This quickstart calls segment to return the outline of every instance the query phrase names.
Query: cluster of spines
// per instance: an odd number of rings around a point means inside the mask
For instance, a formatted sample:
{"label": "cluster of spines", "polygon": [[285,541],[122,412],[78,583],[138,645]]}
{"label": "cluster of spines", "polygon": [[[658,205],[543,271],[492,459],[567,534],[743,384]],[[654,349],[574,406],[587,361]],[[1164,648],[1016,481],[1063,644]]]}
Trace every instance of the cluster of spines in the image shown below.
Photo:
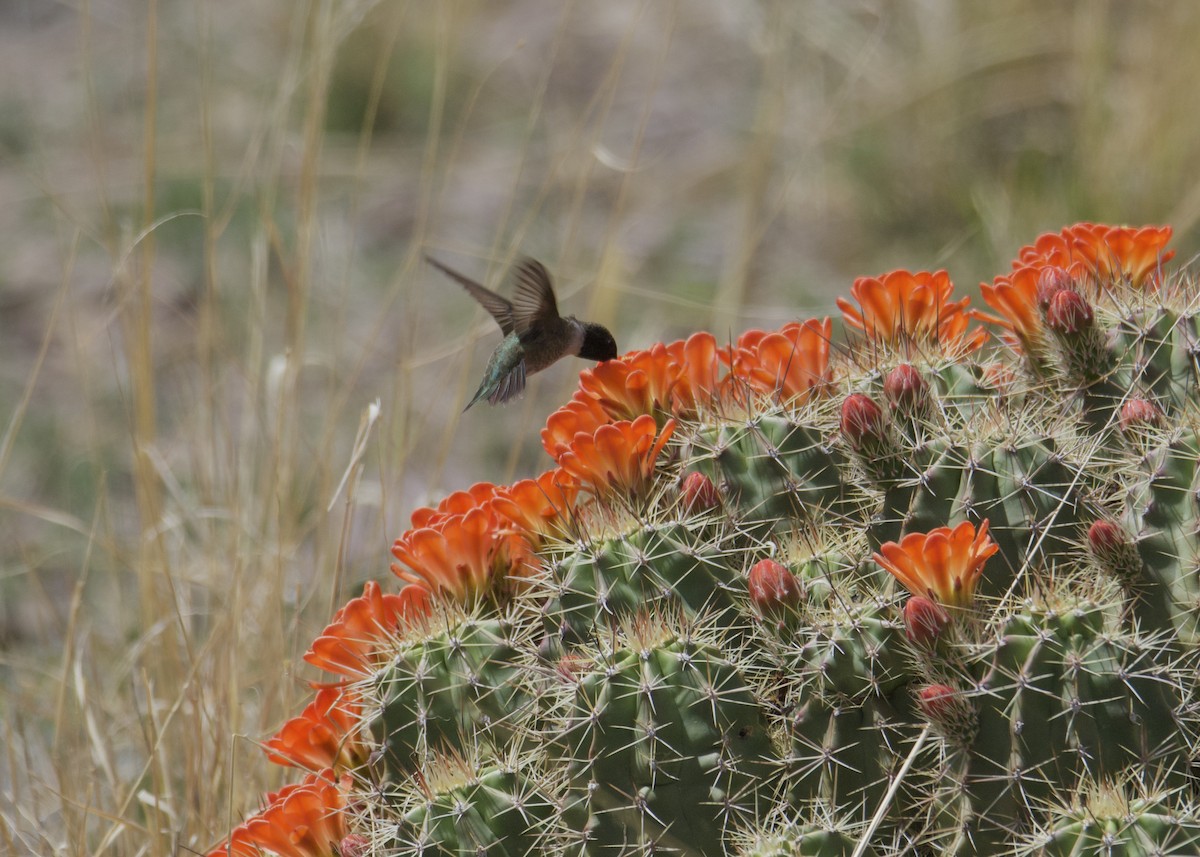
{"label": "cluster of spines", "polygon": [[[549,418],[542,439],[557,468],[511,486],[477,485],[417,514],[395,548],[398,594],[369,583],[313,644],[308,661],[341,677],[267,744],[273,760],[314,769],[302,786],[275,796],[213,853],[333,854],[722,852],[726,845],[751,852],[840,853],[848,834],[891,848],[934,847],[981,855],[1067,834],[1070,800],[1094,780],[1179,823],[1146,822],[1171,842],[1189,842],[1187,764],[1195,766],[1196,666],[1196,443],[1182,430],[1195,411],[1196,292],[1161,277],[1169,230],[1078,226],[1040,239],[983,294],[1000,319],[969,310],[942,271],[859,279],[840,305],[852,338],[842,353],[833,348],[828,318],[747,333],[725,348],[705,333],[588,369],[573,400]],[[986,363],[982,322],[1002,325],[1018,360]],[[1046,735],[1026,736],[1014,710],[1036,711],[1073,762],[1056,762]],[[1122,734],[1109,747],[1096,744],[1093,721]],[[1094,601],[1097,570],[1120,595]],[[912,593],[897,606],[892,575]],[[1012,654],[1033,638],[1027,662]],[[998,745],[980,735],[1006,731]]]}

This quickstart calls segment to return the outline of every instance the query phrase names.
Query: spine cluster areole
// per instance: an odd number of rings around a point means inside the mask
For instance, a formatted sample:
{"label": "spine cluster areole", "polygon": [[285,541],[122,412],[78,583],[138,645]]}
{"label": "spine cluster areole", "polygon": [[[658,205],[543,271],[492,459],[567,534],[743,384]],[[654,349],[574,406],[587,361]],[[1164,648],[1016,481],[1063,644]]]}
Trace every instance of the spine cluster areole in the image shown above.
{"label": "spine cluster areole", "polygon": [[1189,273],[1168,271],[1170,229],[1076,224],[1023,248],[1011,271],[982,287],[988,313],[955,298],[947,272],[898,272],[858,280],[839,304],[847,333],[836,340],[828,317],[747,333],[725,346],[709,333],[625,355],[582,372],[578,392],[548,419],[541,439],[555,467],[512,485],[477,484],[413,515],[412,527],[395,541],[392,584],[371,582],[337,613],[304,658],[326,674],[311,704],[265,743],[271,761],[299,768],[302,780],[277,792],[209,854],[214,855],[682,855],[1080,855],[1200,853],[1200,362],[1200,286]]}

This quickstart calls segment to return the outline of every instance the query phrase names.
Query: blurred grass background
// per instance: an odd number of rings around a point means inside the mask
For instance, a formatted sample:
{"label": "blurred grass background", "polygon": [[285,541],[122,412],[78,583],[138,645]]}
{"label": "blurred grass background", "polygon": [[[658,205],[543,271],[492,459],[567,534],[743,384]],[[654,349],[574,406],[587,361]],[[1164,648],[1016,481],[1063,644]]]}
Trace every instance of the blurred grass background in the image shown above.
{"label": "blurred grass background", "polygon": [[0,656],[0,852],[155,856],[205,850],[289,774],[265,762],[255,745],[304,705],[313,674],[298,658],[337,607],[371,578],[387,580],[388,548],[414,508],[476,481],[532,476],[547,466],[537,429],[574,386],[576,361],[538,375],[519,404],[459,414],[499,333],[462,291],[420,263],[426,251],[495,286],[519,252],[540,257],[557,276],[562,309],[611,325],[623,350],[709,328],[722,337],[828,312],[856,275],[946,267],[964,291],[1006,269],[1019,246],[1075,220],[1174,224],[1181,260],[1196,252],[1200,212],[1200,114],[1194,110],[1200,70],[1200,3],[881,0],[634,2],[267,0],[254,3],[7,0],[0,8]]}

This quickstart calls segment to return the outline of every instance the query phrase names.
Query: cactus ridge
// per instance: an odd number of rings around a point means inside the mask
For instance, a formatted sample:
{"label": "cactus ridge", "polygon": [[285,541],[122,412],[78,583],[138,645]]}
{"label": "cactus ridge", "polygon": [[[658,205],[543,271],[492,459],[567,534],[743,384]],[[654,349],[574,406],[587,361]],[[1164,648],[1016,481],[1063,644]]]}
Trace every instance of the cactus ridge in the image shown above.
{"label": "cactus ridge", "polygon": [[[1076,225],[1041,237],[982,292],[994,316],[954,298],[947,273],[899,271],[857,281],[840,304],[848,335],[835,343],[829,318],[747,333],[725,346],[705,332],[585,369],[574,397],[548,420],[541,439],[556,468],[508,487],[481,483],[417,514],[396,545],[398,592],[369,583],[314,643],[307,660],[342,677],[347,696],[325,693],[269,743],[273,760],[322,768],[301,791],[336,796],[338,825],[304,854],[801,855],[1197,854],[1200,843],[1200,287],[1192,275],[1164,272],[1170,229]],[[299,792],[287,792],[230,835],[230,851],[272,850],[264,829],[294,823]]]}

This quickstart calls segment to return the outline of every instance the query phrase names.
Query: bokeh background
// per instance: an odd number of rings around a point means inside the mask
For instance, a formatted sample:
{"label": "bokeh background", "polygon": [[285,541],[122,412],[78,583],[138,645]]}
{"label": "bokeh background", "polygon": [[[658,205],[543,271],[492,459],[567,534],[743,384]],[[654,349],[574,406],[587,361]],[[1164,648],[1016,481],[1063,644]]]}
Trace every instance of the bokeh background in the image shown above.
{"label": "bokeh background", "polygon": [[1195,254],[1200,236],[1200,3],[1135,0],[821,0],[562,3],[468,0],[195,0],[8,0],[0,5],[0,784],[0,852],[161,856],[205,851],[289,773],[266,763],[256,744],[304,706],[316,676],[299,658],[334,610],[371,578],[388,581],[388,547],[415,508],[474,482],[533,476],[548,465],[537,434],[547,414],[570,394],[580,362],[564,362],[534,379],[521,402],[461,413],[500,334],[464,292],[421,262],[427,252],[500,289],[514,257],[533,254],[556,273],[562,309],[610,325],[624,350],[710,328],[721,338],[831,311],[856,276],[944,267],[967,294],[1006,268],[1020,246],[1076,220],[1174,225],[1180,262]]}

